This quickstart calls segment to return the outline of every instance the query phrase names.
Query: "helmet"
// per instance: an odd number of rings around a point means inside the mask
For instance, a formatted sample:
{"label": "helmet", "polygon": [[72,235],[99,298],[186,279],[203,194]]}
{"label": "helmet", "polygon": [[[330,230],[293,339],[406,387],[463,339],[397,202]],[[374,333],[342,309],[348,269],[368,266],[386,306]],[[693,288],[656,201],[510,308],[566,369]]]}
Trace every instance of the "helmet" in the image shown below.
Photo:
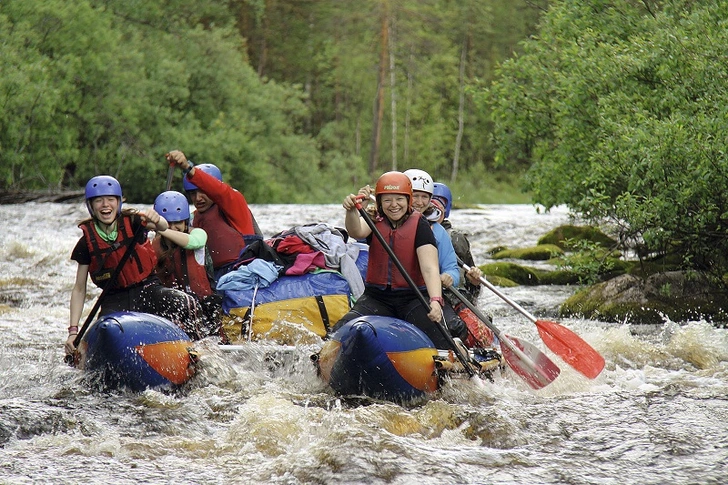
{"label": "helmet", "polygon": [[401,172],[395,171],[390,171],[381,175],[377,181],[375,188],[375,193],[377,200],[377,205],[380,206],[379,199],[382,194],[396,194],[407,195],[409,202],[409,209],[412,205],[412,184],[409,178]]}
{"label": "helmet", "polygon": [[160,194],[156,199],[154,203],[154,210],[157,212],[169,222],[174,222],[187,221],[190,217],[189,204],[186,197],[183,194],[176,191],[167,191]]}
{"label": "helmet", "polygon": [[[212,176],[218,180],[222,182],[222,176],[221,172],[219,168],[213,164],[205,163],[206,164],[194,165],[195,170],[200,170]],[[183,187],[185,191],[189,191],[198,190],[198,187],[193,184],[184,175],[183,180]]]}
{"label": "helmet", "polygon": [[416,169],[408,169],[403,173],[411,179],[412,185],[413,190],[418,191],[422,191],[432,195],[433,191],[433,180],[431,176],[426,172],[422,170]]}
{"label": "helmet", "polygon": [[118,181],[113,177],[105,175],[92,177],[87,183],[85,189],[86,206],[91,216],[93,217],[93,212],[90,200],[97,197],[104,196],[115,196],[119,198],[118,214],[121,214],[122,204],[122,190]]}
{"label": "helmet", "polygon": [[449,217],[452,204],[452,194],[449,188],[445,184],[435,182],[433,190],[433,197],[438,198],[444,202],[445,214],[445,218]]}

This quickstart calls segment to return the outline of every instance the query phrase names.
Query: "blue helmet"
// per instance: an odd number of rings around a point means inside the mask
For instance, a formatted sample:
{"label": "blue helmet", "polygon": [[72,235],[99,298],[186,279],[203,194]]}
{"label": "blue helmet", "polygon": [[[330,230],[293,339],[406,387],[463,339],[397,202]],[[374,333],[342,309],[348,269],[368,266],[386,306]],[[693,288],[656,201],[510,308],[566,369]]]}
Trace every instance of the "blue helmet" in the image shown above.
{"label": "blue helmet", "polygon": [[444,203],[445,209],[445,218],[449,217],[452,204],[452,194],[449,188],[444,183],[435,182],[433,189],[433,197],[441,199]]}
{"label": "blue helmet", "polygon": [[85,189],[86,206],[91,216],[93,217],[93,212],[90,200],[97,197],[104,196],[115,196],[119,198],[118,212],[120,215],[122,208],[122,188],[118,181],[113,177],[105,175],[92,177],[87,183]]}
{"label": "blue helmet", "polygon": [[179,222],[189,220],[190,216],[190,212],[188,200],[183,194],[176,191],[166,191],[157,196],[154,203],[154,210],[167,220],[169,222]]}
{"label": "blue helmet", "polygon": [[[222,176],[221,172],[219,168],[213,164],[205,163],[206,164],[195,165],[195,170],[200,170],[214,177],[218,180],[222,181]],[[198,187],[190,182],[185,175],[183,178],[183,187],[185,191],[189,191],[198,190]]]}

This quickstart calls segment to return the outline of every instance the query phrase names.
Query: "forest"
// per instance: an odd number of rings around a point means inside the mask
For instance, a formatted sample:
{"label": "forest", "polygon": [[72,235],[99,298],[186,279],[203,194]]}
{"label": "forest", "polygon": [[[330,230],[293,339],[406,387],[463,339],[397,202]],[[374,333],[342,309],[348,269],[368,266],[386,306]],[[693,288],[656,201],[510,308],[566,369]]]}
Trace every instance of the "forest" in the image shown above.
{"label": "forest", "polygon": [[82,189],[89,177],[104,172],[120,179],[128,201],[149,203],[162,189],[167,170],[164,153],[179,148],[194,161],[218,164],[227,182],[244,192],[251,203],[334,203],[386,171],[422,168],[453,189],[457,203],[513,203],[502,187],[518,187],[523,201],[550,207],[563,204],[590,221],[609,225],[624,250],[634,250],[642,257],[677,254],[685,267],[706,270],[728,282],[728,88],[728,3],[717,0],[516,0],[509,2],[494,0],[194,0],[6,0],[0,3],[0,193],[23,189]]}
{"label": "forest", "polygon": [[0,160],[4,169],[0,178],[0,190],[82,188],[90,176],[103,173],[119,178],[130,201],[152,201],[166,178],[165,152],[180,148],[196,163],[207,162],[218,164],[227,180],[255,203],[297,203],[338,202],[344,195],[374,181],[384,171],[417,167],[429,171],[435,178],[467,188],[468,199],[488,202],[488,190],[517,171],[495,167],[488,110],[475,102],[475,95],[493,79],[496,65],[509,57],[532,32],[547,4],[546,0],[503,2],[495,0],[288,0],[140,0],[10,0],[0,3],[0,38],[4,49],[0,64]]}

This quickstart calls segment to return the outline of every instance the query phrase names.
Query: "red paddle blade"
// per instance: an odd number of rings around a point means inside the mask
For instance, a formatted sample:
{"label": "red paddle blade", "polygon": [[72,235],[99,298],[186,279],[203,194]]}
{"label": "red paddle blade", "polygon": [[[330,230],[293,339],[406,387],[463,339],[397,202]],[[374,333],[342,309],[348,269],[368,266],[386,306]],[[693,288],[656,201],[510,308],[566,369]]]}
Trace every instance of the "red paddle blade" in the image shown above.
{"label": "red paddle blade", "polygon": [[605,364],[605,359],[593,348],[585,341],[571,330],[555,322],[544,320],[537,320],[535,323],[539,333],[545,345],[572,367],[585,376],[591,379],[596,378],[604,368]]}
{"label": "red paddle blade", "polygon": [[501,339],[501,346],[502,354],[506,361],[515,373],[521,377],[534,389],[540,389],[553,382],[560,373],[560,369],[542,352],[530,343],[510,336],[502,336],[509,340],[518,350],[517,352]]}

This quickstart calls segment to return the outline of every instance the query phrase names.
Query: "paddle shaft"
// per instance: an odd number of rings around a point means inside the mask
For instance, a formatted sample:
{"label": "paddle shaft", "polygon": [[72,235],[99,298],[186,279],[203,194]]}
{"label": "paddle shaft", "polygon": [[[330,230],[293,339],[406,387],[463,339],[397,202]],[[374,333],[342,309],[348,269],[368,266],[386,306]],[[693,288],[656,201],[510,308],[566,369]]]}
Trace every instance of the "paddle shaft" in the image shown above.
{"label": "paddle shaft", "polygon": [[[417,296],[423,305],[429,312],[431,309],[429,303],[404,267],[394,253],[394,252],[375,225],[371,218],[362,207],[358,201],[356,205],[358,211],[382,246],[383,246],[390,258]],[[462,354],[462,350],[455,342],[445,326],[443,322],[434,322],[440,332],[451,346],[458,359],[471,377],[477,374],[470,365],[472,365],[468,358]]]}
{"label": "paddle shaft", "polygon": [[[521,313],[534,323],[538,320],[531,314],[517,303],[509,298],[501,292],[485,278],[481,276],[479,279],[481,283],[510,305],[515,309]],[[461,267],[466,271],[470,271],[471,267],[466,264],[458,257],[458,262]]]}
{"label": "paddle shaft", "polygon": [[492,322],[484,315],[459,291],[451,285],[446,287],[481,320],[498,338],[502,344],[504,344],[523,361],[527,363],[534,369],[539,369],[532,360],[526,355],[515,345],[511,341],[508,336],[502,334],[500,330],[492,324]]}
{"label": "paddle shaft", "polygon": [[171,190],[174,171],[176,164],[173,162],[169,164],[165,188],[166,192]]}

